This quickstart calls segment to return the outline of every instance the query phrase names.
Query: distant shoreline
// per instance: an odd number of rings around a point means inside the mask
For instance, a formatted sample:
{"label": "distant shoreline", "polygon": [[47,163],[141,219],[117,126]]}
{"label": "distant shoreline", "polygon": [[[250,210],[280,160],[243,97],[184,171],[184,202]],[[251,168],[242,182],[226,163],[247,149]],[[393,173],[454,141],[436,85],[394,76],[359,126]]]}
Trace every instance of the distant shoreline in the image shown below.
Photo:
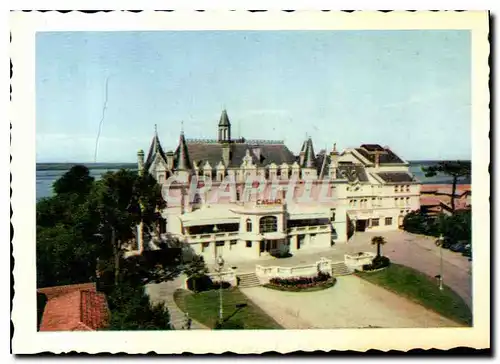
{"label": "distant shoreline", "polygon": [[[70,169],[73,165],[84,165],[92,169],[119,169],[123,168],[128,169],[137,169],[137,162],[110,163],[76,162],[72,163],[56,162],[51,162],[47,163],[36,163],[36,171],[49,170],[66,170]],[[433,164],[444,161],[442,160],[412,160],[407,162],[411,165],[420,164],[425,165],[429,164]],[[461,160],[464,161],[471,161],[469,160]]]}

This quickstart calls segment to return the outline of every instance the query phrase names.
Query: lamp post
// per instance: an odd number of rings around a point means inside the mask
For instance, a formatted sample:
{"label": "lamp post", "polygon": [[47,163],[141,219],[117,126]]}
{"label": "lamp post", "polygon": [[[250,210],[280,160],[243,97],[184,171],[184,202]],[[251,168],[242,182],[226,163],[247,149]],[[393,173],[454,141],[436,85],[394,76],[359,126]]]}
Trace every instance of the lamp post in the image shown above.
{"label": "lamp post", "polygon": [[440,265],[439,284],[439,290],[443,291],[443,267],[442,248],[444,240],[443,235],[441,234],[438,239],[438,244],[440,248]]}
{"label": "lamp post", "polygon": [[217,271],[219,274],[219,299],[220,303],[219,310],[219,323],[222,327],[223,319],[223,308],[222,287],[222,272],[224,264],[225,263],[223,258],[219,255],[216,261],[217,265]]}

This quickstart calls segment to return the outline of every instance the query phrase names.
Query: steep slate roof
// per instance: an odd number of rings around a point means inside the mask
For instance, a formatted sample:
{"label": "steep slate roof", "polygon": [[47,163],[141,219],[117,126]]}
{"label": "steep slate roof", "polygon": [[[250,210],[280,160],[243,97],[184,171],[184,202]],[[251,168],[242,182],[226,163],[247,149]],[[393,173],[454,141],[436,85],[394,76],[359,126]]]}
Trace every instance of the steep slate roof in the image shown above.
{"label": "steep slate roof", "polygon": [[403,172],[379,172],[378,175],[380,177],[386,182],[392,183],[407,182],[413,182],[414,180],[413,175],[412,177],[409,173]]}
{"label": "steep slate roof", "polygon": [[356,180],[356,176],[360,182],[365,182],[369,181],[365,169],[362,165],[350,164],[344,163],[339,165],[337,169],[337,176],[341,176],[347,178],[351,182]]}
{"label": "steep slate roof", "polygon": [[[354,164],[351,162],[339,162],[337,169],[337,178],[346,178],[348,181],[353,182],[357,180],[361,182],[365,182],[369,181],[365,168],[361,165]],[[320,153],[317,157],[318,171],[318,175],[321,177],[325,176],[329,167],[331,160],[330,154],[324,153]]]}
{"label": "steep slate roof", "polygon": [[230,122],[227,113],[228,112],[224,109],[222,112],[218,126],[230,126]]}
{"label": "steep slate roof", "polygon": [[384,148],[377,144],[363,144],[360,148],[356,148],[356,151],[361,154],[364,158],[368,159],[370,162],[375,163],[375,151],[383,152],[379,156],[379,163],[381,164],[404,163],[406,163],[388,148]]}
{"label": "steep slate roof", "polygon": [[[229,167],[239,167],[248,148],[252,157],[253,163],[260,167],[269,165],[273,162],[278,165],[284,163],[291,164],[295,161],[295,157],[291,151],[283,144],[258,144],[236,143],[230,143],[230,160]],[[205,143],[198,142],[187,144],[188,153],[192,161],[198,163],[202,168],[207,160],[214,169],[222,159],[222,151],[223,145],[216,143]],[[257,158],[254,150],[260,148],[260,158]]]}
{"label": "steep slate roof", "polygon": [[317,164],[316,163],[316,157],[314,153],[313,143],[311,138],[307,138],[309,139],[306,141],[305,150],[305,155],[304,160],[302,166],[304,168],[316,168]]}
{"label": "steep slate roof", "polygon": [[191,164],[189,152],[183,132],[182,131],[179,140],[179,144],[175,152],[174,157],[174,165],[175,169],[180,170],[190,170],[192,166]]}
{"label": "steep slate roof", "polygon": [[46,295],[48,300],[44,310],[40,327],[40,331],[94,331],[106,327],[109,322],[109,313],[105,295],[96,291],[95,284],[88,285],[76,285],[56,287],[51,287],[37,290]]}
{"label": "steep slate roof", "polygon": [[148,170],[148,169],[151,165],[152,164],[157,153],[159,153],[161,157],[165,162],[166,164],[166,157],[160,142],[157,131],[156,126],[155,127],[155,133],[153,138],[151,144],[146,161],[145,162],[145,169]]}

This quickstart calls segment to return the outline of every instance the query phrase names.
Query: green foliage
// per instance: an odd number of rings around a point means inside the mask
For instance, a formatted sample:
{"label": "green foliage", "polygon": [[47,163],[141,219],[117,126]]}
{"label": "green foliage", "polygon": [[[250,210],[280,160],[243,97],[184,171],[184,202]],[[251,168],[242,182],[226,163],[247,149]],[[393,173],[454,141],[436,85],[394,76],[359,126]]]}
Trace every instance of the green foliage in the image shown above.
{"label": "green foliage", "polygon": [[[122,259],[123,245],[135,237],[135,228],[142,220],[146,233],[151,230],[161,215],[157,212],[165,206],[160,187],[150,175],[140,176],[133,172],[125,170],[106,173],[100,181],[94,181],[85,166],[74,166],[54,184],[55,196],[41,200],[37,205],[37,285],[41,287],[62,285],[97,281],[97,271],[99,271],[99,288],[106,292],[112,317],[110,329],[129,330],[169,329],[169,314],[163,305],[151,305],[142,285],[151,278],[168,277],[166,268],[153,259],[143,257],[127,260]],[[118,285],[117,276],[122,278]]]}
{"label": "green foliage", "polygon": [[420,304],[442,315],[465,325],[472,325],[472,313],[462,298],[449,288],[446,285],[441,292],[435,279],[408,267],[396,264],[391,264],[388,268],[377,272],[369,273],[357,273],[358,276],[372,283],[394,292]]}
{"label": "green foliage", "polygon": [[452,215],[441,214],[434,217],[429,216],[419,211],[413,211],[406,215],[403,222],[403,229],[411,233],[433,236],[437,237],[441,235],[452,239],[456,241],[464,240],[465,241],[471,242],[471,210],[459,211]]}
{"label": "green foliage", "polygon": [[163,304],[152,305],[148,296],[145,292],[143,286],[122,282],[120,285],[115,287],[112,293],[108,295],[108,305],[111,312],[111,318],[109,328],[111,330],[171,330],[170,319],[168,311]]}
{"label": "green foliage", "polygon": [[56,195],[67,194],[69,193],[74,194],[81,196],[88,194],[94,182],[94,178],[90,175],[89,170],[86,166],[82,165],[75,165],[67,172],[53,184],[53,188]]}
{"label": "green foliage", "polygon": [[389,258],[385,256],[378,255],[373,259],[371,264],[369,264],[363,265],[363,271],[370,271],[384,268],[389,266],[391,263]]}
{"label": "green foliage", "polygon": [[471,165],[470,161],[443,161],[445,162],[440,162],[435,165],[427,167],[422,167],[422,171],[424,172],[426,177],[431,177],[436,176],[439,172],[450,176],[453,178],[452,187],[452,192],[450,197],[451,205],[451,209],[453,213],[455,210],[455,200],[456,186],[458,182],[459,178],[467,177],[471,177]]}
{"label": "green foliage", "polygon": [[384,237],[380,236],[374,236],[371,241],[372,245],[376,245],[377,247],[377,257],[380,257],[381,255],[381,246],[386,244],[387,243]]}
{"label": "green foliage", "polygon": [[425,173],[426,177],[431,177],[435,176],[439,173],[443,173],[450,176],[459,178],[460,177],[466,177],[471,175],[471,165],[470,161],[445,161],[437,163],[436,165],[426,167],[422,167],[423,172]]}
{"label": "green foliage", "polygon": [[[245,329],[278,329],[282,327],[277,323],[236,288],[222,290],[223,296],[224,324],[223,328],[235,328],[234,326],[241,326]],[[218,324],[219,310],[219,290],[212,290],[195,294],[185,290],[177,290],[174,294],[174,299],[179,308],[184,312],[188,312],[191,317],[197,321],[211,328],[215,328]],[[246,304],[242,309],[237,307]]]}

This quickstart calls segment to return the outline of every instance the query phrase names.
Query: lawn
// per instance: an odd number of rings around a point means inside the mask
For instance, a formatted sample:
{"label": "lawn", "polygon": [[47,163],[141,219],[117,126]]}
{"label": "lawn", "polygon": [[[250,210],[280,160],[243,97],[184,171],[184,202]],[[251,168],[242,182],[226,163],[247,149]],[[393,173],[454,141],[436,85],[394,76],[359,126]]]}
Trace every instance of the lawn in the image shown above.
{"label": "lawn", "polygon": [[465,325],[472,326],[472,315],[470,310],[461,297],[448,287],[444,286],[444,290],[440,292],[436,279],[408,267],[396,264],[392,264],[384,270],[376,272],[361,272],[355,273],[360,277],[370,282],[407,298],[425,307],[434,311],[443,316]]}
{"label": "lawn", "polygon": [[[225,323],[229,327],[234,327],[238,326],[245,329],[279,329],[283,328],[258,307],[252,303],[249,299],[236,288],[223,289],[223,307]],[[214,328],[217,322],[219,313],[219,290],[213,290],[197,293],[193,293],[186,290],[179,289],[174,294],[174,300],[181,310],[188,313],[192,318],[209,327]],[[242,304],[246,304],[246,306],[241,308],[236,307]]]}

